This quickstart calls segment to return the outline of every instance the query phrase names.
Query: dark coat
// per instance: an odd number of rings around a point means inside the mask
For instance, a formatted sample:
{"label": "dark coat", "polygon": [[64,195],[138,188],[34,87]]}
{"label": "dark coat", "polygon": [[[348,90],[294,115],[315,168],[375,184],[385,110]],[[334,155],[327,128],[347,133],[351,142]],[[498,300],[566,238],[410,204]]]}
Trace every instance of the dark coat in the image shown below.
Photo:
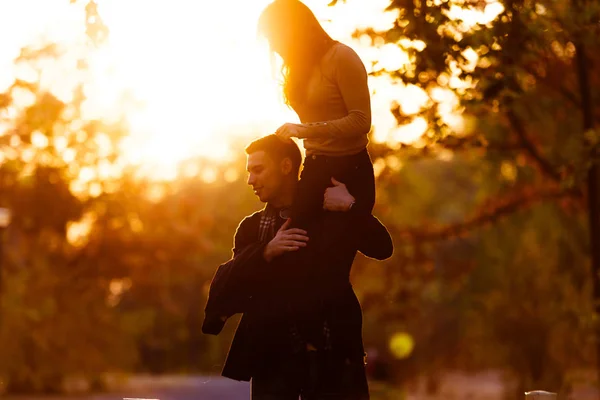
{"label": "dark coat", "polygon": [[[281,317],[284,313],[278,300],[279,294],[272,288],[278,288],[276,271],[285,266],[278,266],[276,262],[268,263],[263,259],[263,252],[267,242],[259,241],[259,225],[264,209],[246,218],[240,223],[235,233],[233,255],[231,259],[218,267],[211,283],[202,328],[202,333],[217,335],[222,331],[226,319],[237,313],[243,314],[233,340],[222,372],[223,376],[237,380],[249,381],[260,363],[268,362],[268,357],[279,345],[284,346],[285,333],[282,329],[283,324]],[[336,303],[337,324],[333,321],[331,329],[333,334],[340,332],[344,336],[338,343],[344,343],[343,351],[349,355],[361,357],[364,351],[362,345],[362,316],[360,306],[350,284]],[[372,258],[383,259],[390,257],[393,251],[391,239],[386,229],[377,219],[373,217],[361,246],[361,251]],[[280,220],[276,228],[278,229],[284,221]]]}

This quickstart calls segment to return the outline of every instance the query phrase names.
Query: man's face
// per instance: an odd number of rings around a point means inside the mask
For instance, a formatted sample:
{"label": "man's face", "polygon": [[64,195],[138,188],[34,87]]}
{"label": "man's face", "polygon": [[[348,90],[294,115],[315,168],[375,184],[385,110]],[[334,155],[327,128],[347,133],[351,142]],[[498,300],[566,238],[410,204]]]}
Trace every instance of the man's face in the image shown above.
{"label": "man's face", "polygon": [[270,202],[277,198],[280,194],[282,189],[285,176],[281,164],[277,164],[265,151],[257,151],[248,155],[247,160],[247,164],[248,178],[247,183],[251,186],[255,193],[259,198],[261,202]]}

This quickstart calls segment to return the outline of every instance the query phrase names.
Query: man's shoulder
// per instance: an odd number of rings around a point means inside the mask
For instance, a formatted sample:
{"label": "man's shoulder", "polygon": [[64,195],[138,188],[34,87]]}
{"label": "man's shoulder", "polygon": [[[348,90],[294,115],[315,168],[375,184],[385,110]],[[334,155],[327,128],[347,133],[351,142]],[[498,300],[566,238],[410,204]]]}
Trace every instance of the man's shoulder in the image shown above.
{"label": "man's shoulder", "polygon": [[265,210],[261,209],[242,219],[242,220],[238,226],[238,230],[242,228],[244,228],[259,224],[261,216],[262,216]]}
{"label": "man's shoulder", "polygon": [[259,232],[261,216],[265,210],[260,210],[244,218],[239,224],[236,230],[234,237],[234,249],[244,245],[257,241]]}
{"label": "man's shoulder", "polygon": [[257,211],[248,216],[246,216],[242,221],[243,224],[246,221],[250,222],[251,221],[257,221],[261,218],[265,211],[264,207],[263,209]]}

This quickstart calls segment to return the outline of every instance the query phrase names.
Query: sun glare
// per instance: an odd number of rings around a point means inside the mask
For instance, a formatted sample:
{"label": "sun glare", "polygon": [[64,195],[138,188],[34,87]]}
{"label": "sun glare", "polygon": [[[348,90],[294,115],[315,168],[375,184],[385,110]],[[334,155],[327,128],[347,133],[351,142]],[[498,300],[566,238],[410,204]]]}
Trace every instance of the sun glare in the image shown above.
{"label": "sun glare", "polygon": [[[129,135],[121,144],[126,163],[138,166],[153,176],[172,180],[177,175],[180,162],[198,155],[218,160],[230,158],[229,147],[231,140],[247,140],[273,132],[281,123],[298,121],[296,115],[283,104],[266,43],[256,36],[256,23],[260,12],[271,0],[197,2],[186,0],[97,0],[99,11],[110,32],[107,41],[88,58],[89,72],[84,112],[87,117],[127,121]],[[0,68],[13,71],[12,62],[22,46],[42,39],[55,41],[74,48],[82,45],[84,38],[83,18],[84,0],[71,4],[66,0],[14,0],[0,3],[0,35],[13,39],[0,41]],[[390,0],[349,1],[330,8],[325,0],[306,0],[331,35],[355,48],[369,69],[374,61],[380,61],[377,68],[394,69],[409,61],[405,54],[392,44],[376,50],[350,37],[357,28],[371,26],[382,30],[392,26],[398,13],[384,11]],[[370,84],[373,93],[373,117],[376,141],[395,140],[406,142],[417,140],[423,132],[423,121],[417,120],[412,125],[399,130],[390,111],[390,101],[397,100],[404,111],[415,113],[428,98],[427,94],[416,87],[391,84],[389,78],[372,78]],[[68,100],[77,77],[74,58],[62,66],[45,68],[45,79],[59,97]],[[488,18],[500,11],[498,7],[488,6],[484,15]],[[0,78],[0,91],[12,82],[3,74]]]}

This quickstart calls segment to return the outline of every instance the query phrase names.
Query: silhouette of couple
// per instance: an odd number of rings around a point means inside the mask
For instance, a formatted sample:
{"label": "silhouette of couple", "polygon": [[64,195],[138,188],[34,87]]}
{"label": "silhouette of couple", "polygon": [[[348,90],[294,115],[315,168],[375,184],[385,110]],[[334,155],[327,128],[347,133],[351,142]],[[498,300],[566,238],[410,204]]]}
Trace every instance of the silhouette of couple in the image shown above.
{"label": "silhouette of couple", "polygon": [[[350,270],[357,251],[380,261],[391,256],[394,247],[386,229],[371,213],[376,199],[373,166],[366,148],[371,124],[370,96],[366,69],[357,54],[349,47],[332,39],[324,30],[308,7],[298,0],[275,0],[262,11],[259,21],[259,31],[284,61],[284,79],[283,92],[287,104],[297,112],[302,124],[286,123],[273,134],[254,141],[246,148],[248,183],[266,207],[240,222],[235,234],[233,256],[229,261],[219,266],[212,280],[202,330],[208,334],[219,334],[228,318],[237,313],[243,313],[221,374],[232,379],[251,381],[252,400],[325,399],[363,400],[369,398],[362,333],[362,312],[350,281]],[[292,138],[302,139],[307,153],[303,164],[300,150]]]}

